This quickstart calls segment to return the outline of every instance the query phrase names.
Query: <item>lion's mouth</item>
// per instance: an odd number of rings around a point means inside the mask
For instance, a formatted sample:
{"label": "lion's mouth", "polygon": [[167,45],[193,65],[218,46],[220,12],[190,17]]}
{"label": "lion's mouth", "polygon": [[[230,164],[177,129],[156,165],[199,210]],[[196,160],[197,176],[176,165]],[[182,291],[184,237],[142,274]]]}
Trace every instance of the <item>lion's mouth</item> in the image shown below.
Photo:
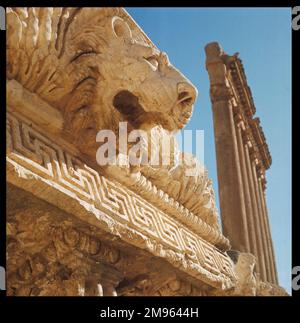
{"label": "lion's mouth", "polygon": [[116,95],[113,100],[113,106],[123,115],[124,119],[130,123],[134,128],[138,128],[141,123],[142,123],[144,118],[147,113],[140,104],[138,99],[135,95],[128,91],[124,90],[116,94]]}

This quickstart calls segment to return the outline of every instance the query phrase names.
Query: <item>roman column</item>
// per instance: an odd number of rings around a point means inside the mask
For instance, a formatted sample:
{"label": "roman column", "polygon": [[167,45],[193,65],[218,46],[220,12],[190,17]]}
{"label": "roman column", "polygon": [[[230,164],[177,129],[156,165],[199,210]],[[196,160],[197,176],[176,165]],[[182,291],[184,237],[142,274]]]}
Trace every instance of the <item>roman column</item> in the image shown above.
{"label": "roman column", "polygon": [[256,198],[254,181],[253,176],[251,163],[251,159],[249,149],[249,145],[252,145],[251,144],[248,140],[244,147],[245,149],[245,153],[247,168],[247,177],[249,182],[249,186],[251,198],[251,202],[253,211],[253,219],[255,231],[255,238],[257,246],[257,262],[258,272],[259,272],[262,279],[266,279],[265,266],[263,248],[262,242],[261,239],[261,234],[259,226],[259,214],[257,202]]}
{"label": "roman column", "polygon": [[269,223],[267,210],[266,205],[265,194],[264,187],[262,182],[263,178],[261,177],[260,177],[258,182],[259,186],[259,189],[261,200],[263,212],[264,225],[266,234],[267,243],[269,260],[270,264],[270,271],[271,277],[270,281],[276,284],[278,284],[278,279],[277,275],[276,264],[274,255],[273,244],[271,236],[270,227]]}
{"label": "roman column", "polygon": [[233,115],[233,107],[234,101],[226,75],[226,67],[222,59],[223,52],[218,43],[210,43],[205,47],[206,55],[206,65],[209,75],[211,87],[211,96],[214,126],[216,157],[217,155],[217,170],[218,176],[220,205],[222,220],[224,234],[229,238],[233,249],[247,252],[249,245],[247,238],[247,224],[240,165]]}
{"label": "roman column", "polygon": [[263,272],[264,273],[263,278],[266,281],[270,281],[270,277],[268,273],[268,268],[269,264],[268,259],[268,250],[266,242],[266,233],[264,229],[263,220],[263,212],[260,198],[259,198],[258,177],[257,179],[256,164],[254,157],[252,161],[251,160],[252,172],[254,186],[255,198],[257,205],[257,218],[258,226],[257,231],[258,229],[259,239],[262,247],[262,251],[261,255],[263,262],[264,269]]}
{"label": "roman column", "polygon": [[259,226],[261,234],[261,238],[263,246],[264,255],[266,271],[266,276],[267,281],[272,281],[271,272],[271,265],[269,256],[269,252],[267,238],[268,240],[268,234],[266,230],[264,215],[264,212],[261,199],[259,186],[258,177],[257,167],[255,161],[253,161],[253,170],[255,189],[256,195],[259,211]]}
{"label": "roman column", "polygon": [[246,251],[253,253],[258,259],[258,251],[256,239],[255,234],[255,227],[252,203],[251,202],[251,197],[250,193],[249,180],[247,170],[245,151],[242,135],[242,128],[244,128],[243,121],[240,121],[237,126],[237,134],[239,154],[241,164],[242,176],[243,187],[244,191],[245,203],[247,219],[247,223],[249,246],[249,250]]}

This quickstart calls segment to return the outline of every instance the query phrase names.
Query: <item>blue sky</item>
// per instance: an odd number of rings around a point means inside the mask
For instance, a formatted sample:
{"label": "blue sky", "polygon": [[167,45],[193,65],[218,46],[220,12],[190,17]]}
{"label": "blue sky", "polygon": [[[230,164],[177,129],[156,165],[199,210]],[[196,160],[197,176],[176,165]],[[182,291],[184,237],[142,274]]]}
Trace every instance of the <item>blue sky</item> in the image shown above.
{"label": "blue sky", "polygon": [[159,48],[167,53],[172,64],[180,70],[198,88],[199,94],[192,118],[186,129],[203,129],[205,133],[205,163],[213,182],[218,205],[218,194],[215,151],[211,106],[209,95],[209,82],[207,72],[205,68],[205,55],[204,48],[207,43],[217,40],[228,54],[239,52],[244,65],[249,85],[251,88],[257,111],[256,116],[260,117],[261,122],[273,160],[271,167],[267,172],[267,202],[280,284],[290,292],[291,280],[291,10],[287,8],[143,8],[125,8],[151,39]]}

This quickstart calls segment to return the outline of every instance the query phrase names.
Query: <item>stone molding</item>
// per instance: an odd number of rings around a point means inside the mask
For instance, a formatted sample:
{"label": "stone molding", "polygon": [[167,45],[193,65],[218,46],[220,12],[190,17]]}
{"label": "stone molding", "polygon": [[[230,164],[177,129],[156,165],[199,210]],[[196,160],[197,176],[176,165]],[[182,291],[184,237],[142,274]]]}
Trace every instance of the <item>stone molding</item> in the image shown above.
{"label": "stone molding", "polygon": [[[226,255],[175,219],[165,213],[122,185],[112,180],[106,178],[74,156],[32,128],[29,123],[24,121],[22,117],[7,113],[7,143],[8,181],[27,190],[33,189],[35,194],[68,211],[73,210],[73,214],[94,224],[136,246],[148,250],[156,256],[163,257],[173,265],[193,276],[213,286],[226,289],[233,286],[235,278],[230,258]],[[72,209],[69,199],[77,204],[77,209]],[[55,198],[56,193],[60,195],[60,199]],[[44,188],[38,187],[41,183]],[[31,185],[26,185],[26,180]]]}

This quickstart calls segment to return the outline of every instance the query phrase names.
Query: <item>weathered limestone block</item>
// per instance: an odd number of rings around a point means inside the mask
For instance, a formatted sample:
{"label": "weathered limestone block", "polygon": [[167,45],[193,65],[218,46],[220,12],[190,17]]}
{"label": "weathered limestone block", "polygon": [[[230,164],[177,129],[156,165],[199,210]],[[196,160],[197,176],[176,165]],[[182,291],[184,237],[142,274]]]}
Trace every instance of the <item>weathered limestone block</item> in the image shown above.
{"label": "weathered limestone block", "polygon": [[255,258],[252,254],[246,253],[239,253],[238,256],[237,262],[235,266],[235,272],[237,276],[237,283],[235,287],[234,294],[234,295],[255,296],[256,294],[256,289],[257,285],[256,278],[254,272],[255,262],[256,264]]}
{"label": "weathered limestone block", "polygon": [[[232,263],[228,256],[206,241],[178,220],[162,211],[157,207],[125,187],[101,175],[68,152],[39,133],[34,125],[18,119],[12,115],[8,114],[7,125],[8,151],[7,163],[8,181],[14,185],[23,189],[73,215],[80,220],[93,226],[97,230],[105,231],[127,243],[148,251],[157,257],[161,257],[182,271],[214,287],[229,288],[233,283],[235,278],[232,269]],[[214,238],[213,229],[206,225],[208,237]]]}
{"label": "weathered limestone block", "polygon": [[256,296],[290,296],[286,291],[286,290],[278,285],[270,283],[260,281],[258,284]]}
{"label": "weathered limestone block", "polygon": [[219,296],[289,296],[289,294],[281,287],[275,284],[270,283],[262,281],[260,276],[255,272],[255,268],[257,260],[252,254],[248,253],[243,253],[236,251],[231,250],[228,253],[235,263],[234,270],[237,279],[235,286],[231,290],[223,291],[217,290],[212,292],[212,295]]}

